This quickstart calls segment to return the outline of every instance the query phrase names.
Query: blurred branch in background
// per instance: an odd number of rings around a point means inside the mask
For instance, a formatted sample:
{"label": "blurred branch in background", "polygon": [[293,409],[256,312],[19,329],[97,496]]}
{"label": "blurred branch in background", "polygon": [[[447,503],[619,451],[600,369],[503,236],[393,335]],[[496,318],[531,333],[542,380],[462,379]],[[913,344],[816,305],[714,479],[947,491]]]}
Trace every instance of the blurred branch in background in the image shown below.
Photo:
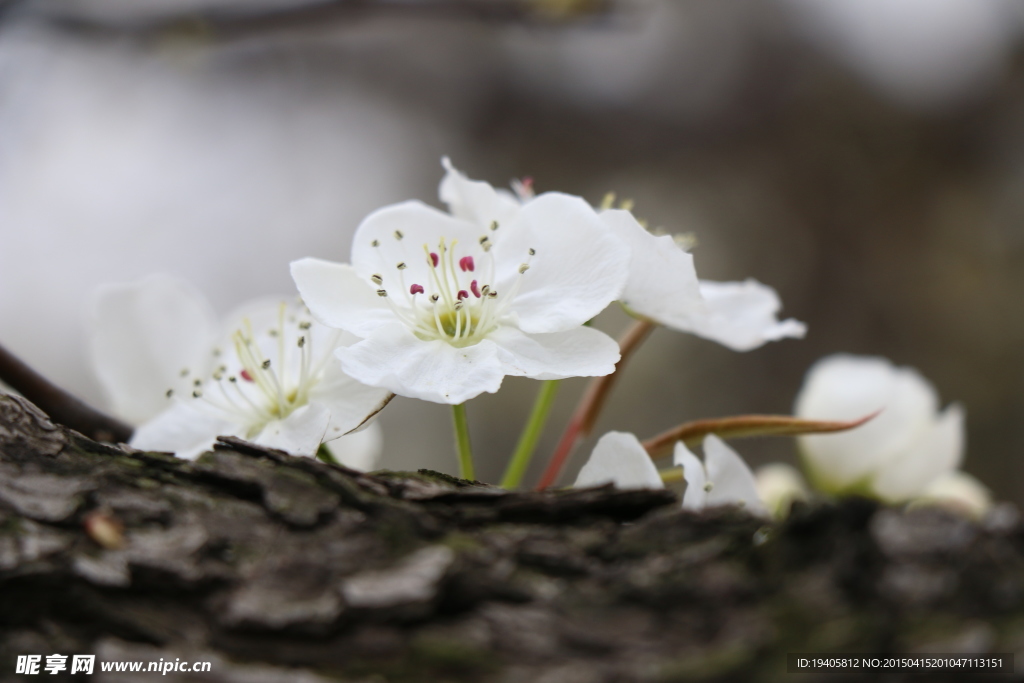
{"label": "blurred branch in background", "polygon": [[359,20],[370,17],[409,17],[417,19],[444,19],[463,18],[496,23],[557,23],[609,14],[617,4],[617,0],[258,0],[210,0],[195,2],[151,2],[144,5],[120,0],[85,0],[75,3],[22,0],[0,0],[0,7],[19,5],[24,13],[38,16],[66,29],[87,32],[128,32],[146,34],[184,31],[198,31],[222,38],[237,38],[269,32],[317,27],[334,22]]}
{"label": "blurred branch in background", "polygon": [[132,436],[133,428],[92,408],[46,379],[12,354],[4,347],[0,345],[0,381],[17,391],[41,409],[55,422],[80,432],[97,441],[110,442],[127,442]]}

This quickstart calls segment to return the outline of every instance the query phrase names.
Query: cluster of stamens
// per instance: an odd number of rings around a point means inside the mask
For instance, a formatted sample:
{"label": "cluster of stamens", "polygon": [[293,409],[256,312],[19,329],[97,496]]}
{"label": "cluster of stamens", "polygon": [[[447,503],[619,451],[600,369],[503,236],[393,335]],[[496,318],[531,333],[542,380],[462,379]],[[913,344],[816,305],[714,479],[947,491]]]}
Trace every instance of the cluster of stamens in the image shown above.
{"label": "cluster of stamens", "polygon": [[[229,420],[251,425],[251,431],[257,432],[269,421],[286,417],[296,409],[308,403],[310,390],[319,381],[330,355],[326,353],[319,359],[314,358],[311,329],[312,323],[287,312],[288,306],[282,302],[276,326],[266,331],[266,335],[275,340],[276,359],[269,358],[260,347],[250,321],[246,319],[231,337],[235,352],[236,372],[229,372],[228,365],[220,362],[206,380],[200,377],[193,379],[191,396],[214,408]],[[217,347],[212,351],[217,363],[221,358],[222,351]],[[180,376],[187,377],[191,371],[183,369]],[[173,390],[167,390],[167,397],[173,396]]]}
{"label": "cluster of stamens", "polygon": [[[387,299],[394,313],[422,340],[440,339],[457,346],[467,346],[475,343],[496,327],[519,288],[518,280],[501,297],[492,284],[495,274],[494,260],[491,250],[494,243],[492,237],[499,227],[496,221],[491,223],[489,232],[477,240],[477,256],[457,250],[458,240],[448,242],[443,236],[433,251],[428,244],[422,245],[428,276],[428,281],[407,283],[404,275],[409,265],[403,260],[392,266],[397,274],[388,278],[388,283],[397,282],[402,298],[397,300],[385,286],[385,274],[377,273],[370,278],[379,296]],[[521,277],[530,267],[528,259],[517,268]],[[398,242],[405,238],[402,231],[394,231],[393,236]],[[379,240],[372,240],[371,246],[379,247]],[[531,247],[529,257],[537,253]]]}

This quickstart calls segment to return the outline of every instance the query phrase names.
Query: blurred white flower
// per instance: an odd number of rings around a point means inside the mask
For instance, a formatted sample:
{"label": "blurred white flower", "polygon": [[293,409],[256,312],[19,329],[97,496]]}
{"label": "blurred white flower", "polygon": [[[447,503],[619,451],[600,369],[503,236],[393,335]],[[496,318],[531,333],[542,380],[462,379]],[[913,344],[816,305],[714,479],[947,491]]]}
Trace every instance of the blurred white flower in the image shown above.
{"label": "blurred white flower", "polygon": [[621,489],[631,489],[644,488],[657,489],[664,488],[664,484],[652,460],[635,435],[623,432],[609,432],[600,438],[588,460],[580,471],[574,486],[578,488],[596,486],[611,483]]}
{"label": "blurred white flower", "polygon": [[709,507],[728,505],[737,505],[755,515],[768,516],[768,512],[759,496],[754,476],[742,458],[722,440],[713,434],[709,434],[703,441],[704,462],[697,458],[681,441],[676,444],[674,455],[674,464],[682,467],[687,484],[682,504],[684,509],[699,510]]}
{"label": "blurred white flower", "polygon": [[755,478],[755,483],[759,498],[773,517],[780,519],[787,516],[793,502],[801,500],[807,500],[809,496],[808,488],[801,474],[796,468],[784,463],[772,463],[756,469]]}
{"label": "blurred white flower", "polygon": [[945,508],[974,519],[981,519],[991,508],[993,504],[991,492],[972,476],[961,471],[955,471],[943,475],[930,483],[923,492],[911,501],[911,505],[933,505]]}
{"label": "blurred white flower", "polygon": [[957,469],[961,461],[964,447],[964,413],[961,406],[953,404],[940,414],[938,396],[933,386],[911,368],[894,366],[884,358],[838,354],[821,359],[810,369],[796,401],[796,416],[811,419],[853,419],[881,410],[874,418],[862,426],[841,434],[800,436],[799,443],[809,476],[816,487],[828,493],[857,492],[878,497],[889,502],[902,502],[922,494],[930,484]]}
{"label": "blurred white flower", "polygon": [[799,0],[783,0],[798,11],[809,36],[825,50],[838,56],[869,82],[893,99],[911,105],[930,107],[953,104],[990,89],[1007,63],[1013,44],[1020,34],[1020,3],[1009,0]]}
{"label": "blurred white flower", "polygon": [[575,196],[546,192],[521,204],[509,194],[498,193],[487,184],[453,177],[451,168],[440,193],[451,206],[452,216],[415,201],[385,207],[369,215],[356,230],[351,265],[306,258],[292,263],[292,274],[304,301],[320,323],[352,333],[362,340],[336,352],[346,373],[363,382],[402,395],[440,403],[459,404],[484,392],[497,392],[505,375],[545,379],[609,375],[619,357],[617,344],[608,335],[582,326],[620,296],[628,272],[629,250],[611,233],[591,207]]}
{"label": "blurred white flower", "polygon": [[[96,297],[92,343],[96,372],[117,414],[138,425],[130,444],[136,448],[175,451],[180,457],[193,458],[210,448],[218,435],[232,435],[301,455],[314,455],[322,442],[332,441],[361,426],[391,398],[387,391],[362,385],[344,374],[331,357],[334,350],[352,338],[314,323],[302,304],[274,299],[253,301],[228,318],[227,333],[219,338],[210,308],[201,294],[185,282],[166,276],[153,276],[139,282],[101,287]],[[332,443],[332,452],[342,463],[361,469],[371,469],[380,451],[380,435],[373,424],[366,432]]]}
{"label": "blurred white flower", "polygon": [[693,257],[669,235],[656,236],[640,224],[630,211],[619,209],[608,209],[601,212],[601,217],[617,236],[629,245],[631,255],[630,274],[620,300],[630,310],[669,328],[698,335],[738,351],[752,350],[768,342],[790,337],[802,338],[807,330],[804,324],[792,319],[778,321],[776,315],[782,305],[775,290],[752,279],[741,282],[716,282],[698,280]]}

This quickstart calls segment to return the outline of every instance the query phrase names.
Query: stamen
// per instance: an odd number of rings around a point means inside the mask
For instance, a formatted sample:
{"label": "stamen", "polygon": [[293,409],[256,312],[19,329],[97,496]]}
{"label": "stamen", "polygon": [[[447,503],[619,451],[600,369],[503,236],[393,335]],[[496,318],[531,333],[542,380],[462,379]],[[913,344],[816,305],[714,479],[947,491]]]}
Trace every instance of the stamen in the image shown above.
{"label": "stamen", "polygon": [[460,267],[463,272],[470,272],[475,271],[475,265],[474,260],[472,256],[465,256],[460,259],[459,264]]}
{"label": "stamen", "polygon": [[371,280],[377,285],[382,285],[383,281],[383,280],[382,276],[378,274],[375,274],[371,276]]}
{"label": "stamen", "polygon": [[297,341],[297,345],[300,349],[304,347],[305,345],[306,340],[305,336],[300,336],[298,340]]}
{"label": "stamen", "polygon": [[261,367],[265,370],[269,369],[271,367],[271,363],[270,359],[265,359],[261,365]]}
{"label": "stamen", "polygon": [[470,289],[477,298],[481,298],[481,291],[478,285],[477,280],[473,280],[470,285]]}
{"label": "stamen", "polygon": [[182,368],[182,369],[179,374],[183,378],[187,376],[190,372],[188,368]]}
{"label": "stamen", "polygon": [[490,242],[489,237],[485,235],[480,238],[479,242],[484,251],[488,252],[492,246]]}
{"label": "stamen", "polygon": [[197,387],[202,385],[202,380],[197,378],[197,379],[194,380],[193,385]]}
{"label": "stamen", "polygon": [[399,262],[396,267],[398,270],[402,270],[406,269],[407,265],[405,262]]}
{"label": "stamen", "polygon": [[202,392],[199,390],[194,390],[192,393],[193,398],[198,398],[202,397]]}
{"label": "stamen", "polygon": [[424,293],[424,289],[422,285],[416,284],[412,284],[410,288],[410,294],[414,295],[420,293]]}
{"label": "stamen", "polygon": [[311,326],[311,322],[307,321],[304,321],[299,323],[298,327],[303,330],[308,330]]}
{"label": "stamen", "polygon": [[490,226],[490,230],[492,231],[496,231],[499,227],[499,221],[495,220],[491,222]]}
{"label": "stamen", "polygon": [[703,488],[705,492],[710,492],[714,487],[714,483],[709,481],[704,484]]}
{"label": "stamen", "polygon": [[377,292],[376,292],[378,296],[383,297],[387,297],[388,295],[386,290],[384,289],[378,289]]}
{"label": "stamen", "polygon": [[398,240],[402,240],[404,236],[404,234],[399,230],[395,230],[394,235],[395,239]]}
{"label": "stamen", "polygon": [[530,248],[528,251],[528,252],[530,256],[534,256],[536,254],[536,250],[534,248]]}
{"label": "stamen", "polygon": [[174,392],[174,390],[172,389],[168,389],[165,394],[166,398],[171,398]]}
{"label": "stamen", "polygon": [[379,240],[375,239],[371,242],[371,246],[374,247],[379,247]]}
{"label": "stamen", "polygon": [[436,303],[439,299],[439,295],[435,293],[430,296],[431,302]]}
{"label": "stamen", "polygon": [[519,266],[518,271],[520,274],[524,274],[529,268],[530,266],[524,263]]}

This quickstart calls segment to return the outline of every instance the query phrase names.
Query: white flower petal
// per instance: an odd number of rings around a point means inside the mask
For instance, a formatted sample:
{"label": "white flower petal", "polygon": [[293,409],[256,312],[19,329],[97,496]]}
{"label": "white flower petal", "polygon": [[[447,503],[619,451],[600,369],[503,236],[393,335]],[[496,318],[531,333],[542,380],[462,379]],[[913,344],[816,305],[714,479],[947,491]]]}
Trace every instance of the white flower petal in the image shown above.
{"label": "white flower petal", "polygon": [[[428,265],[428,251],[442,256],[439,240],[444,239],[446,247],[452,250],[455,264],[464,255],[480,254],[479,238],[489,233],[487,228],[455,217],[417,201],[407,201],[378,209],[365,218],[357,229],[353,239],[352,254],[352,266],[367,285],[371,286],[371,277],[378,274],[382,279],[382,284],[371,287],[384,289],[397,300],[405,296],[413,283],[429,288],[433,276]],[[400,263],[406,265],[402,270],[397,269]]]}
{"label": "white flower petal", "polygon": [[311,258],[305,258],[291,263],[291,273],[304,302],[318,321],[327,326],[347,331],[360,337],[367,337],[376,327],[395,321],[395,315],[385,299],[377,294],[371,285],[357,274],[352,266]]}
{"label": "white flower petal", "polygon": [[475,345],[459,348],[440,340],[424,341],[417,338],[403,324],[395,323],[380,327],[366,339],[350,347],[338,349],[336,353],[345,372],[365,384],[385,388],[396,394],[438,403],[459,404],[484,392],[496,392],[500,386],[505,373],[494,343],[484,340]]}
{"label": "white flower petal", "polygon": [[[95,297],[91,349],[93,363],[100,381],[110,400],[112,413],[134,424],[142,423],[168,408],[167,390],[186,391],[195,376],[202,376],[213,362],[210,354],[217,332],[215,317],[203,295],[185,281],[165,275],[154,275],[136,283],[109,285],[99,288]],[[189,369],[189,375],[183,378],[180,371]]]}
{"label": "white flower petal", "polygon": [[770,341],[775,341],[785,338],[802,338],[806,332],[806,325],[793,319],[778,321],[777,314],[781,307],[781,302],[775,290],[752,279],[741,282],[716,282],[704,280],[700,281],[700,291],[707,309],[707,316],[693,327],[678,324],[677,329],[690,332],[728,347],[736,351],[747,351],[757,348]]}
{"label": "white flower petal", "polygon": [[372,471],[378,467],[382,450],[383,439],[380,425],[376,422],[372,422],[365,428],[328,442],[327,446],[336,460],[346,467],[361,471]]}
{"label": "white flower petal", "polygon": [[818,361],[810,370],[796,401],[795,412],[798,417],[809,419],[838,420],[856,419],[881,410],[873,419],[861,427],[839,434],[802,436],[798,438],[801,451],[812,473],[815,483],[831,493],[859,483],[926,433],[934,420],[938,405],[938,397],[933,387],[913,369],[895,367],[884,358],[837,354]]}
{"label": "white flower petal", "polygon": [[470,180],[462,173],[455,169],[448,158],[444,156],[442,163],[446,173],[439,187],[440,199],[447,204],[452,215],[480,226],[489,227],[492,221],[498,221],[500,226],[508,223],[521,211],[521,205],[510,193],[497,191],[487,182]]}
{"label": "white flower petal", "polygon": [[619,489],[659,489],[665,487],[656,467],[639,441],[633,434],[621,432],[610,432],[601,437],[587,462],[581,470],[574,485],[576,488],[596,486],[612,483]]}
{"label": "white flower petal", "polygon": [[[589,321],[620,296],[629,273],[629,247],[616,237],[589,205],[580,198],[556,193],[547,193],[529,201],[505,232],[497,230],[494,249],[498,272],[495,279],[499,296],[518,285],[519,289],[511,305],[522,331],[532,333],[547,333],[567,330]],[[520,277],[519,267],[528,262],[530,268]],[[531,248],[537,253],[530,257]]]}
{"label": "white flower petal", "polygon": [[955,404],[948,407],[937,421],[911,445],[883,463],[874,476],[871,488],[883,499],[890,502],[901,502],[919,494],[938,478],[954,472],[961,462],[964,446],[964,412],[961,406]]}
{"label": "white flower petal", "polygon": [[642,226],[628,210],[607,210],[600,213],[601,218],[629,247],[631,255],[629,276],[621,296],[622,303],[635,312],[666,326],[684,331],[690,331],[700,328],[708,318],[708,311],[701,293],[692,255],[679,247],[670,235],[655,236]]}
{"label": "white flower petal", "polygon": [[325,440],[341,437],[362,425],[370,416],[378,412],[385,406],[392,396],[391,392],[386,389],[369,386],[358,381],[343,372],[340,362],[333,357],[328,362],[323,378],[310,390],[309,397],[310,401],[325,405],[330,411],[330,422],[325,435]]}
{"label": "white flower petal", "polygon": [[317,403],[310,403],[295,410],[284,419],[268,422],[257,436],[253,439],[254,443],[271,448],[279,449],[294,455],[309,456],[315,455],[322,441],[331,417],[331,411],[324,405]]}
{"label": "white flower petal", "polygon": [[546,334],[527,334],[516,328],[505,326],[491,333],[487,338],[498,346],[498,356],[504,365],[506,374],[528,377],[543,380],[582,376],[603,376],[612,373],[620,356],[618,344],[612,338],[600,331],[585,327],[580,327],[562,332]]}
{"label": "white flower petal", "polygon": [[704,465],[685,445],[681,440],[675,444],[673,461],[675,465],[683,468],[684,479],[687,483],[682,502],[682,508],[690,510],[702,510],[706,505],[708,494],[706,486],[708,482]]}
{"label": "white flower petal", "polygon": [[147,450],[173,452],[179,457],[187,459],[194,459],[203,452],[210,449],[219,435],[244,436],[239,427],[196,408],[192,403],[193,399],[175,399],[169,408],[135,430],[129,445],[140,450]]}
{"label": "white flower petal", "polygon": [[708,479],[713,485],[707,496],[706,505],[710,506],[721,505],[739,505],[752,514],[767,516],[767,511],[758,494],[754,475],[741,457],[721,439],[713,434],[709,434],[704,441],[705,470]]}
{"label": "white flower petal", "polygon": [[799,471],[790,465],[783,463],[772,463],[758,468],[754,475],[758,496],[772,515],[777,518],[783,518],[789,513],[792,503],[799,500],[807,500],[810,494],[805,481]]}
{"label": "white flower petal", "polygon": [[922,493],[912,501],[912,505],[938,505],[958,512],[974,519],[981,519],[993,506],[992,493],[974,477],[962,471],[954,471],[941,476],[928,485]]}

